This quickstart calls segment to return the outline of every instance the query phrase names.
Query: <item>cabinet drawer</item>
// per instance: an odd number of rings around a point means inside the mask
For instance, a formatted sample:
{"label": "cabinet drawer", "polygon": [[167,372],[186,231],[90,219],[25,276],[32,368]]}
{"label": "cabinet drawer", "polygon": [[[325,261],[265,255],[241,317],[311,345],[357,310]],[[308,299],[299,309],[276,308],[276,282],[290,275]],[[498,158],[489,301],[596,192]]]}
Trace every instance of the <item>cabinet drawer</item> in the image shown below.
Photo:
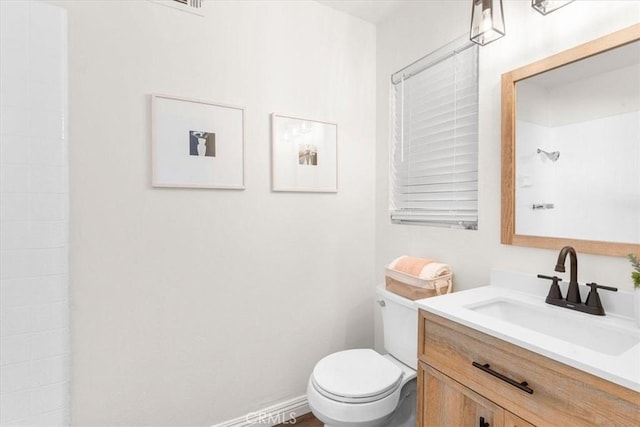
{"label": "cabinet drawer", "polygon": [[[640,394],[589,374],[430,313],[421,310],[419,329],[419,356],[421,360],[507,410],[536,425],[603,425],[640,426]],[[522,389],[515,386],[526,381]]]}

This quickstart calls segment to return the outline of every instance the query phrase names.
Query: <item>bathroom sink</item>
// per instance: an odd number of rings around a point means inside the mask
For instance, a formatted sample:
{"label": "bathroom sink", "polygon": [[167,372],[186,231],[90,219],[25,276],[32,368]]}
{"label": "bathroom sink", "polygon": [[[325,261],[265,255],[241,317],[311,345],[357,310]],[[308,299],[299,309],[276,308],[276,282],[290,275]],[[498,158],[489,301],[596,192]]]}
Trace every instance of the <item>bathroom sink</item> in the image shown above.
{"label": "bathroom sink", "polygon": [[592,315],[544,303],[549,288],[548,284],[532,274],[492,270],[490,285],[461,291],[416,301],[420,309],[501,340],[633,390],[640,393],[640,330],[633,320],[634,313],[632,301],[633,293],[628,291],[611,292],[601,295],[606,311],[606,316]]}
{"label": "bathroom sink", "polygon": [[615,328],[596,324],[592,322],[585,324],[582,315],[577,316],[573,313],[564,313],[550,307],[539,307],[508,299],[494,299],[465,306],[473,312],[491,317],[520,327],[605,354],[615,356],[623,353],[640,343],[640,335]]}

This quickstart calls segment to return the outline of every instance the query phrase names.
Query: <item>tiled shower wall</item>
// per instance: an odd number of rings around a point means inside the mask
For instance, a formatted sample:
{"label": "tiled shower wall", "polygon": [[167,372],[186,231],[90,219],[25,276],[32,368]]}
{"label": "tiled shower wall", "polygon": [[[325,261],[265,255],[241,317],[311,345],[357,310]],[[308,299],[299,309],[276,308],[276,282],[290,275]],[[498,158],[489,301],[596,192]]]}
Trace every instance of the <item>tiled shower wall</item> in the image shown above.
{"label": "tiled shower wall", "polygon": [[69,409],[68,230],[67,79],[67,26],[65,10],[42,2],[1,0],[0,5],[0,225],[0,420],[1,426],[18,425],[69,425]]}

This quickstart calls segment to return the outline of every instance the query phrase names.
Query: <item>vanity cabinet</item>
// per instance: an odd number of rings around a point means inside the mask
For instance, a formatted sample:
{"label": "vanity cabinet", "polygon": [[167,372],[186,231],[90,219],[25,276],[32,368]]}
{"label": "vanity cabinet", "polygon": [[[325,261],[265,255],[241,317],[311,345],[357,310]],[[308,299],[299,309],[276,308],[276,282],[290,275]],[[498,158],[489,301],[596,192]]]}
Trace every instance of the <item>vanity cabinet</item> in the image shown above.
{"label": "vanity cabinet", "polygon": [[470,426],[507,427],[600,425],[640,426],[640,394],[634,391],[602,379],[431,313],[420,309],[419,323],[418,426]]}

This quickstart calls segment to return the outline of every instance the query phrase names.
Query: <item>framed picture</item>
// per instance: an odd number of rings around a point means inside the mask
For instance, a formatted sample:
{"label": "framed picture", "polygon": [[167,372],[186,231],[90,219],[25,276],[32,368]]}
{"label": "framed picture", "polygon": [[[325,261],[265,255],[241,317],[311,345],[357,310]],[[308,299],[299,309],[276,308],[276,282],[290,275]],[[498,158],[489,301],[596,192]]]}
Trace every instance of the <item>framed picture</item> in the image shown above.
{"label": "framed picture", "polygon": [[158,187],[216,188],[225,189],[244,189],[245,184],[244,163],[244,109],[205,101],[157,94],[152,94],[152,186]]}
{"label": "framed picture", "polygon": [[272,191],[327,192],[337,192],[337,124],[313,120],[290,117],[273,113],[272,118]]}

